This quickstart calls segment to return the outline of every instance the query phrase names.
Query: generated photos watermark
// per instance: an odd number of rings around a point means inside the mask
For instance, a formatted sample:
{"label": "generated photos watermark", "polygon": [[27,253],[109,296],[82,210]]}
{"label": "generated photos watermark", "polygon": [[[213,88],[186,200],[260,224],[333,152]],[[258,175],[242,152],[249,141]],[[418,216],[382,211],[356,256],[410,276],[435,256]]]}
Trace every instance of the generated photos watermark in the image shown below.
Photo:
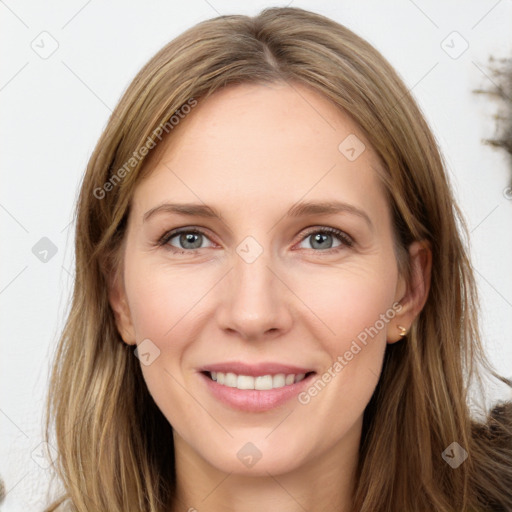
{"label": "generated photos watermark", "polygon": [[313,382],[309,388],[298,395],[298,401],[303,405],[310,403],[311,399],[319,394],[333,378],[337,376],[362,349],[361,345],[366,346],[370,338],[373,339],[379,332],[383,330],[388,323],[401,311],[402,307],[401,303],[395,302],[386,312],[381,314],[378,320],[371,326],[366,328],[357,335],[356,339],[352,340],[350,347],[344,354],[338,356],[334,363],[320,376]]}
{"label": "generated photos watermark", "polygon": [[138,164],[157,144],[156,140],[161,141],[165,131],[166,135],[171,131],[179,124],[181,120],[185,118],[198,103],[196,99],[190,98],[187,102],[180,107],[165,123],[158,126],[147,139],[145,143],[136,151],[132,155],[102,186],[94,189],[93,194],[97,199],[104,199],[107,193],[111,191],[121,182],[123,178],[133,170]]}

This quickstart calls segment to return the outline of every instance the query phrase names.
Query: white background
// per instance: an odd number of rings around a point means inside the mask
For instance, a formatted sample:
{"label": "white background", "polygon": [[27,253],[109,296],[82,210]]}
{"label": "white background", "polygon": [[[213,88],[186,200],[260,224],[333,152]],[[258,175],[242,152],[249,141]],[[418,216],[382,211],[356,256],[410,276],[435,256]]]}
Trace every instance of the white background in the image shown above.
{"label": "white background", "polygon": [[[112,109],[139,68],[168,41],[199,21],[222,14],[256,14],[264,7],[287,4],[212,0],[133,2],[89,0],[22,2],[0,1],[2,57],[0,74],[2,183],[0,191],[0,220],[3,237],[0,272],[1,343],[0,472],[8,494],[1,511],[42,510],[51,471],[35,463],[42,437],[42,410],[47,388],[49,362],[68,309],[73,275],[73,236],[72,214],[80,182],[87,161]],[[472,254],[482,300],[482,328],[488,353],[500,372],[512,378],[512,285],[511,272],[512,236],[512,201],[504,194],[511,172],[505,152],[482,144],[482,139],[494,137],[498,104],[486,96],[474,94],[472,90],[493,88],[488,59],[491,54],[497,58],[512,57],[512,0],[434,1],[295,1],[290,4],[324,14],[343,24],[371,42],[394,65],[418,101],[444,152],[451,180],[471,231]],[[50,238],[58,252],[44,264],[31,250],[42,237]],[[42,59],[31,46],[50,49],[53,37],[59,47],[49,58]],[[470,47],[455,60],[440,45],[453,46],[452,53],[459,53],[465,40]]]}

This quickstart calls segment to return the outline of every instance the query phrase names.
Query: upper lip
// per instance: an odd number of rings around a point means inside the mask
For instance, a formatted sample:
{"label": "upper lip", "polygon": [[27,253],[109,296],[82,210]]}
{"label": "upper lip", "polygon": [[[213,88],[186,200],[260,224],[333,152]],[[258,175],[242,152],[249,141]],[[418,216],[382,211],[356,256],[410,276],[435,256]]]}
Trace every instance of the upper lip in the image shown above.
{"label": "upper lip", "polygon": [[206,371],[211,372],[233,373],[238,375],[257,376],[281,374],[289,375],[290,374],[305,374],[315,371],[310,368],[301,367],[273,362],[264,362],[256,364],[249,364],[241,362],[224,362],[222,363],[211,364],[198,369],[202,372]]}

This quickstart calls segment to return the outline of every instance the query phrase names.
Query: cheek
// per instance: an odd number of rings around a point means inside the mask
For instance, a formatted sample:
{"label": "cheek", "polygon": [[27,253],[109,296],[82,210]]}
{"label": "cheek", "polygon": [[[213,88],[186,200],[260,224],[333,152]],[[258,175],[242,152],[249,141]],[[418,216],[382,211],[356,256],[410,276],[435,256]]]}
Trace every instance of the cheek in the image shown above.
{"label": "cheek", "polygon": [[296,276],[293,289],[300,298],[304,297],[304,301],[314,316],[322,321],[324,332],[318,339],[330,340],[329,343],[340,350],[346,343],[377,323],[377,327],[385,338],[387,323],[383,325],[379,319],[384,315],[394,313],[389,311],[393,303],[396,285],[396,273],[392,266],[383,270],[379,264],[367,261],[344,266],[337,269],[330,268],[312,273],[303,272],[301,276]]}
{"label": "cheek", "polygon": [[191,267],[170,268],[158,263],[151,263],[149,257],[147,263],[141,258],[137,265],[126,263],[126,291],[129,298],[131,316],[138,341],[147,338],[154,339],[157,344],[168,338],[176,338],[175,333],[179,331],[182,326],[188,324],[200,308],[197,308],[198,303],[206,294],[211,285],[208,277],[205,272],[192,271]]}
{"label": "cheek", "polygon": [[393,271],[389,270],[387,276],[379,272],[359,271],[353,270],[348,273],[339,274],[337,280],[313,280],[318,284],[324,284],[323,292],[309,295],[318,315],[331,332],[327,333],[324,325],[314,336],[320,342],[322,352],[327,355],[326,362],[317,380],[299,396],[299,403],[315,411],[314,429],[323,430],[323,421],[328,418],[333,431],[340,433],[347,432],[362,414],[370,399],[378,382],[385,350],[388,325],[396,313],[392,307],[394,295]]}
{"label": "cheek", "polygon": [[156,262],[150,258],[127,259],[125,280],[126,292],[129,298],[130,310],[137,343],[147,339],[151,340],[154,353],[159,355],[148,365],[140,365],[143,375],[150,392],[162,411],[172,411],[173,415],[187,414],[183,407],[191,401],[182,387],[188,384],[189,373],[184,374],[184,365],[188,367],[190,350],[194,347],[193,340],[200,338],[206,310],[211,311],[209,305],[214,295],[209,293],[219,278],[213,270],[206,268],[199,270],[185,265],[172,267],[164,262]]}
{"label": "cheek", "polygon": [[148,339],[155,345],[158,355],[149,365],[141,364],[142,373],[149,391],[159,408],[165,415],[171,424],[192,421],[190,397],[184,388],[188,385],[184,380],[181,366],[187,355],[191,342],[195,337],[195,331],[201,309],[201,299],[213,285],[204,273],[191,272],[191,268],[173,269],[150,262],[145,263],[142,258],[134,264],[126,263],[126,292],[130,300],[130,309],[137,342]]}

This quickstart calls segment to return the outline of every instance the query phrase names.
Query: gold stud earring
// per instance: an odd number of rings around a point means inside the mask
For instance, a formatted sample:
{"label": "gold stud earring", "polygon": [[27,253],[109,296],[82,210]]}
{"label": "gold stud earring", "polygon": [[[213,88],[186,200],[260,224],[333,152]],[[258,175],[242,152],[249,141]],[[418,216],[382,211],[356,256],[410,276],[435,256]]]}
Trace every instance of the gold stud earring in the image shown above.
{"label": "gold stud earring", "polygon": [[407,329],[400,325],[397,326],[400,332],[401,333],[399,333],[401,337],[405,336],[407,333]]}

